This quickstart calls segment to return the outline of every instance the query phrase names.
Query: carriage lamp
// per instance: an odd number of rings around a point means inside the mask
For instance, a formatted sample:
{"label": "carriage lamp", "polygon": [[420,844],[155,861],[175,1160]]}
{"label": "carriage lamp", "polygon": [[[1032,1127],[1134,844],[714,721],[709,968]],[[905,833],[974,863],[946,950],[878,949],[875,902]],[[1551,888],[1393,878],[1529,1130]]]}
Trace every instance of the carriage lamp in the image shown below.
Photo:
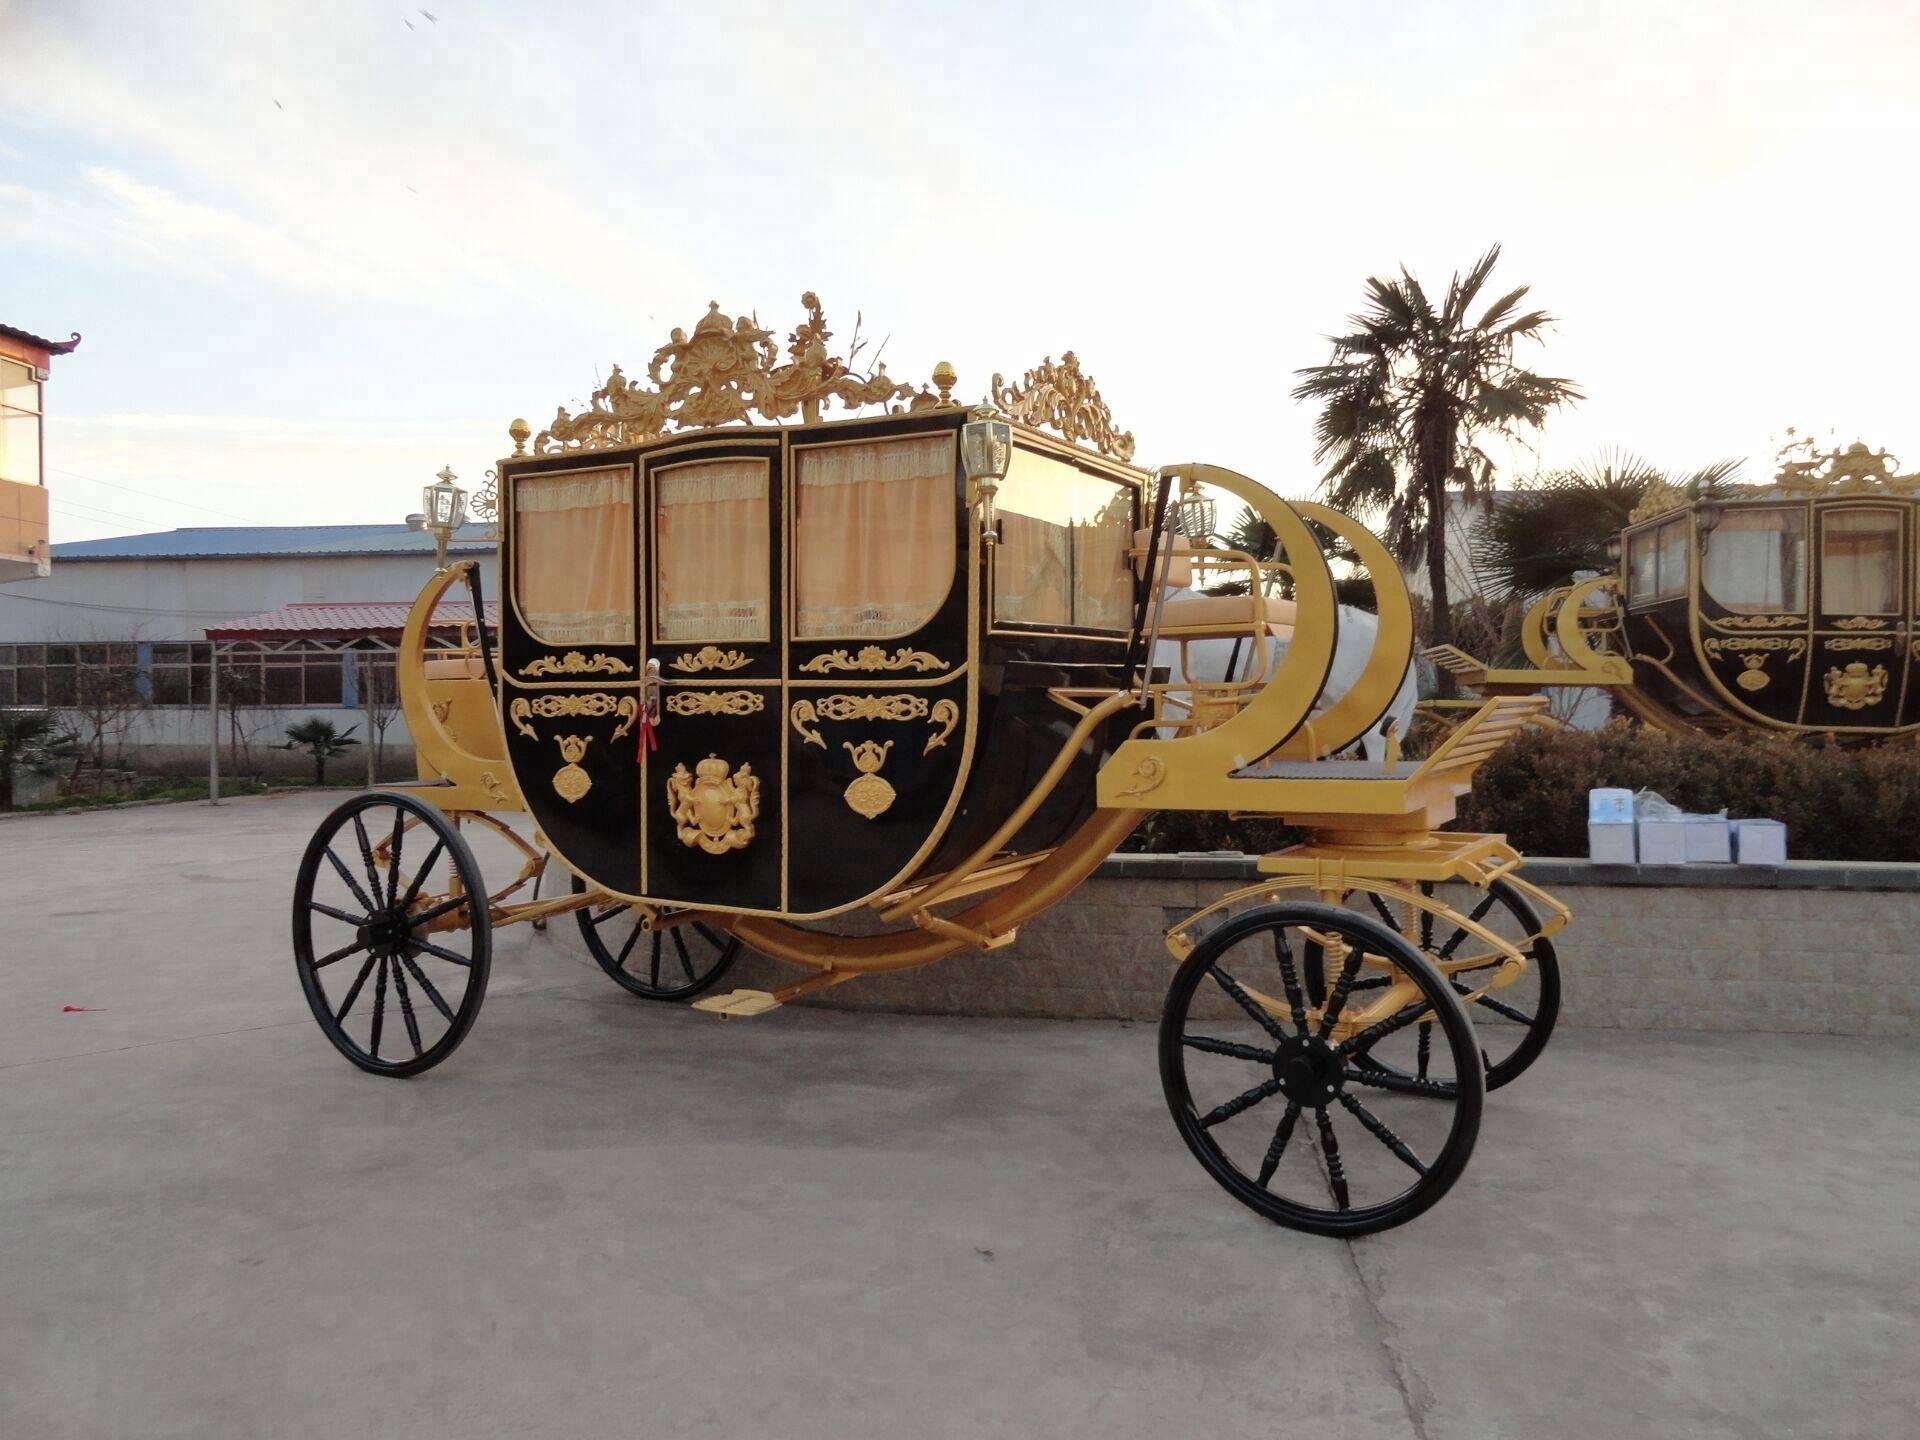
{"label": "carriage lamp", "polygon": [[436,568],[445,568],[448,544],[465,520],[467,492],[456,483],[456,477],[448,466],[443,466],[434,483],[424,487],[422,494],[426,529],[434,535],[436,543]]}
{"label": "carriage lamp", "polygon": [[990,539],[994,534],[994,504],[999,484],[1009,472],[1012,450],[1012,428],[1009,421],[988,416],[968,420],[962,429],[961,441],[962,457],[970,494],[970,503],[980,509],[984,532]]}
{"label": "carriage lamp", "polygon": [[1711,534],[1721,521],[1724,515],[1724,507],[1720,501],[1707,497],[1696,504],[1696,522],[1699,532],[1703,537]]}
{"label": "carriage lamp", "polygon": [[1198,482],[1190,477],[1183,477],[1181,493],[1176,505],[1176,525],[1178,533],[1201,545],[1208,543],[1214,534],[1217,521],[1217,501],[1202,494]]}
{"label": "carriage lamp", "polygon": [[1617,567],[1622,557],[1622,542],[1620,534],[1617,532],[1609,536],[1604,551],[1607,562],[1611,565]]}

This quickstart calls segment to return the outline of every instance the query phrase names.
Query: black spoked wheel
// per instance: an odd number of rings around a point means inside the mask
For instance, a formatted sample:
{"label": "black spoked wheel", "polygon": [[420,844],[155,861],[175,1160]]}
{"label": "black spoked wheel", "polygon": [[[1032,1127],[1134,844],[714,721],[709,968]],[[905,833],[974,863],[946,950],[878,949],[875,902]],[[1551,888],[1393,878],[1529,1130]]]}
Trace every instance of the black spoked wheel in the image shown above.
{"label": "black spoked wheel", "polygon": [[[1175,973],[1160,1030],[1160,1064],[1167,1101],[1183,1138],[1206,1170],[1243,1204],[1284,1226],[1321,1234],[1351,1237],[1406,1223],[1435,1203],[1459,1177],[1474,1147],[1483,1104],[1484,1082],[1471,1024],[1454,991],[1419,951],[1391,929],[1344,907],[1308,902],[1264,905],[1231,918],[1204,937]],[[1448,1083],[1382,1089],[1359,1055],[1410,1041],[1420,1020],[1433,1021],[1431,1072]],[[1323,1004],[1310,1001],[1302,960],[1309,945],[1319,948],[1333,980]],[[1376,976],[1391,983],[1360,991],[1357,983]]]}
{"label": "black spoked wheel", "polygon": [[[1550,1038],[1560,1006],[1561,980],[1554,945],[1539,933],[1543,925],[1537,912],[1521,892],[1501,879],[1484,891],[1463,890],[1451,900],[1474,923],[1514,946],[1529,961],[1526,973],[1502,988],[1489,988],[1503,958],[1483,941],[1447,918],[1415,910],[1408,917],[1396,916],[1394,903],[1372,894],[1350,896],[1349,905],[1367,905],[1388,923],[1406,932],[1408,919],[1417,927],[1419,948],[1442,970],[1472,1017],[1490,1092],[1514,1080],[1540,1056]],[[1430,1081],[1431,1021],[1418,1028],[1411,1067],[1401,1067],[1385,1055],[1363,1054],[1360,1060],[1386,1079]],[[1308,983],[1314,994],[1324,990],[1323,966],[1317,951],[1308,951]],[[1357,983],[1363,987],[1385,985],[1383,977],[1367,977]],[[1423,881],[1422,894],[1433,897],[1436,887]]]}
{"label": "black spoked wheel", "polygon": [[309,843],[296,878],[292,923],[296,962],[309,1006],[327,1038],[353,1063],[373,1073],[404,1078],[428,1070],[451,1054],[470,1029],[482,1003],[490,966],[490,915],[482,882],[470,849],[452,822],[424,802],[403,794],[376,792],[354,797],[327,816]]}
{"label": "black spoked wheel", "polygon": [[[731,966],[741,946],[737,937],[702,922],[663,925],[652,929],[644,911],[625,902],[611,901],[603,906],[591,906],[575,912],[586,946],[606,973],[629,992],[646,999],[673,1001],[692,999],[710,989]],[[589,887],[576,875],[572,887],[575,894],[584,893]]]}

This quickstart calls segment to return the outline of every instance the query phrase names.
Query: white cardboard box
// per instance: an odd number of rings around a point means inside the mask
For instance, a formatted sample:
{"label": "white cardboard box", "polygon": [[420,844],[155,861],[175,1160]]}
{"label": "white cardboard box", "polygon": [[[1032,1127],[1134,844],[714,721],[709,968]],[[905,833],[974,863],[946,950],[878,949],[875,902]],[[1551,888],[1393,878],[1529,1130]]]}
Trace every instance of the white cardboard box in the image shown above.
{"label": "white cardboard box", "polygon": [[1731,829],[1728,820],[1723,816],[1686,815],[1685,820],[1685,858],[1688,863],[1729,863],[1732,859]]}
{"label": "white cardboard box", "polygon": [[1609,824],[1632,824],[1634,817],[1632,791],[1624,788],[1597,788],[1589,790],[1589,826]]}
{"label": "white cardboard box", "polygon": [[1629,821],[1625,823],[1589,823],[1589,859],[1596,864],[1633,864],[1636,859],[1635,826]]}
{"label": "white cardboard box", "polygon": [[1686,845],[1686,820],[1676,817],[1664,819],[1642,818],[1636,822],[1638,857],[1641,864],[1683,864],[1687,862]]}
{"label": "white cardboard box", "polygon": [[1763,819],[1745,819],[1732,822],[1736,861],[1742,864],[1780,865],[1786,863],[1786,826],[1781,822]]}

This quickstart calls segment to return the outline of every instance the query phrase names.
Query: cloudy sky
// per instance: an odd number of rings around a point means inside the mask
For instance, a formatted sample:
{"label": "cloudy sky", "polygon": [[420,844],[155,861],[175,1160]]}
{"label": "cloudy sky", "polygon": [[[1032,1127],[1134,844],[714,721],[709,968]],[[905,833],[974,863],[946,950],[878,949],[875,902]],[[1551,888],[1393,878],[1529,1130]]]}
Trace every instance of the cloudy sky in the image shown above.
{"label": "cloudy sky", "polygon": [[505,422],[580,402],[613,361],[637,372],[672,325],[690,326],[711,299],[785,332],[813,287],[842,338],[859,312],[895,377],[917,381],[948,358],[966,395],[1072,347],[1148,462],[1211,459],[1300,495],[1313,488],[1309,412],[1288,397],[1294,368],[1320,362],[1369,275],[1406,265],[1436,288],[1495,241],[1506,247],[1496,281],[1528,282],[1559,323],[1533,363],[1581,383],[1588,401],[1554,420],[1517,471],[1623,447],[1676,469],[1740,455],[1761,475],[1786,426],[1892,448],[1920,466],[1920,290],[1912,282],[1920,211],[1920,0],[1609,0],[1094,3],[551,3],[0,0],[0,321],[85,342],[56,366],[47,437],[57,540],[192,524],[398,520],[443,462],[474,482],[505,448]]}

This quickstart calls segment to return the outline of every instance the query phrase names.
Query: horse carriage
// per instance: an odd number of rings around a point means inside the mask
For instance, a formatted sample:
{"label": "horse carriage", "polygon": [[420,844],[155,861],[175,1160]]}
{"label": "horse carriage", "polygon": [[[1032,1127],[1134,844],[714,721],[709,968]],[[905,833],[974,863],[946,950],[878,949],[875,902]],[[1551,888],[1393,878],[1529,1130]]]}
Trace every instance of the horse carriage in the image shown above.
{"label": "horse carriage", "polygon": [[[1286,502],[1243,475],[1196,463],[1145,470],[1071,352],[967,407],[946,364],[917,390],[828,355],[825,319],[812,295],[784,353],[754,319],[711,312],[659,350],[643,383],[616,371],[585,408],[536,434],[518,420],[486,510],[500,531],[501,623],[458,650],[428,648],[428,622],[452,586],[466,585],[483,615],[477,564],[440,565],[416,602],[401,643],[402,709],[419,751],[420,784],[356,796],[321,823],[297,875],[292,934],[303,989],[328,1040],[365,1071],[408,1077],[443,1062],[469,1033],[486,988],[495,927],[571,915],[599,966],[633,995],[743,1018],[859,977],[1008,945],[1023,922],[1069,895],[1153,810],[1198,809],[1281,818],[1312,832],[1308,842],[1260,858],[1260,877],[1168,930],[1175,969],[1161,1027],[1160,1072],[1175,1125],[1207,1172],[1254,1211],[1300,1230],[1357,1235],[1408,1221],[1447,1192],[1475,1145],[1485,1092],[1525,1070],[1551,1033],[1560,987],[1551,938],[1569,914],[1517,874],[1521,858],[1498,837],[1442,831],[1477,766],[1545,703],[1532,696],[1491,697],[1424,760],[1402,760],[1390,721],[1411,665],[1412,611],[1397,570],[1367,530],[1324,506]],[[1380,602],[1356,670],[1328,690],[1343,623],[1324,552],[1327,535],[1351,547],[1371,570]],[[1213,494],[1248,504],[1277,536],[1276,560],[1239,552],[1213,534]],[[782,989],[714,992],[743,944],[797,969]],[[468,838],[512,847],[515,873],[489,890]],[[1210,669],[1194,655],[1222,641],[1235,659]],[[539,895],[549,871],[570,877],[567,893]]]}
{"label": "horse carriage", "polygon": [[1428,652],[1437,663],[1483,695],[1525,693],[1546,686],[1610,687],[1627,710],[1658,729],[1712,733],[1743,728],[1864,743],[1920,732],[1920,560],[1915,550],[1920,474],[1898,474],[1895,458],[1857,443],[1821,455],[1802,442],[1790,449],[1773,481],[1753,485],[1723,485],[1695,494],[1658,482],[1643,496],[1615,545],[1621,571],[1553,591],[1534,604],[1521,635],[1532,669],[1492,670],[1450,646]]}

